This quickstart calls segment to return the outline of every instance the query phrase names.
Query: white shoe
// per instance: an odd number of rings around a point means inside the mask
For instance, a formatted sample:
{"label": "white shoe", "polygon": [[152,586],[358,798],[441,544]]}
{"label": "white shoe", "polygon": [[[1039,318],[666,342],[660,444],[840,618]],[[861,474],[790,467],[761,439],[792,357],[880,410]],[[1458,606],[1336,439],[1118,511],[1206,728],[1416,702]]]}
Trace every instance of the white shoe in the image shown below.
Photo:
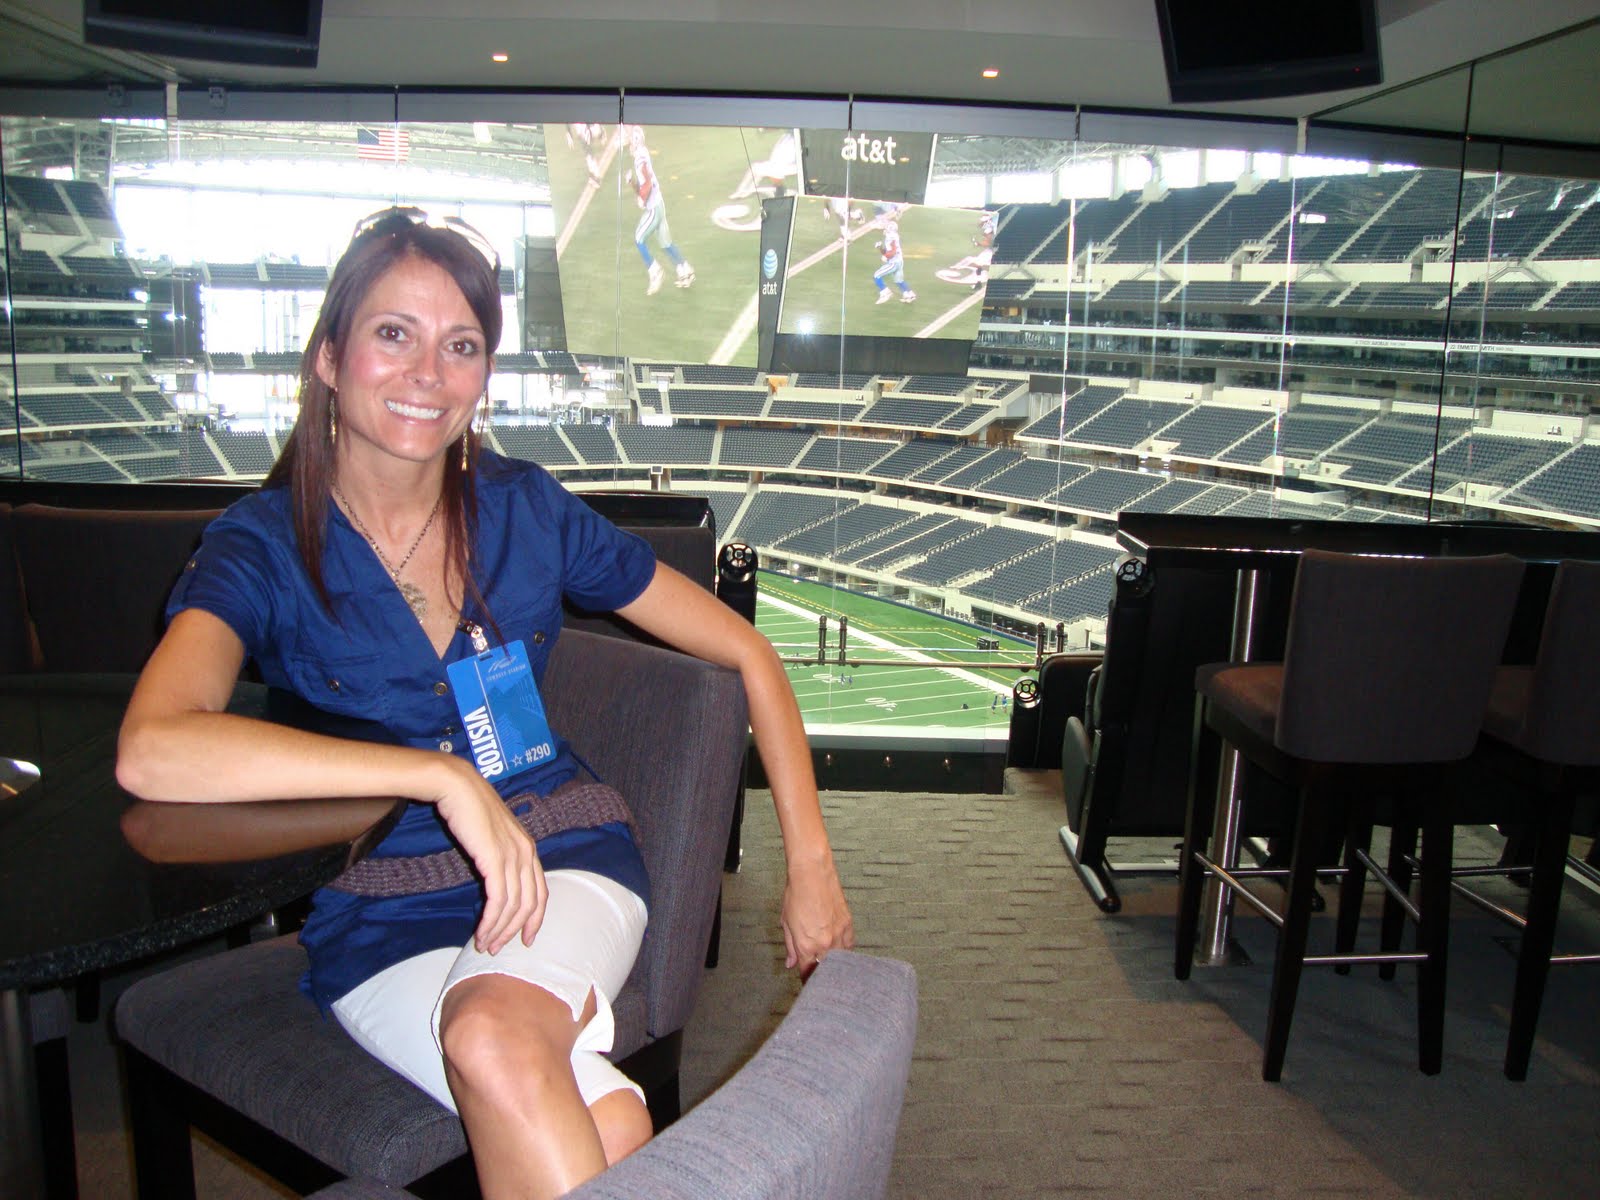
{"label": "white shoe", "polygon": [[692,285],[695,279],[695,274],[691,265],[686,261],[678,264],[676,271],[676,286],[680,288],[687,288]]}
{"label": "white shoe", "polygon": [[901,294],[900,299],[902,303],[911,303],[915,301],[917,297],[914,291],[907,290]]}
{"label": "white shoe", "polygon": [[879,292],[875,303],[880,305],[889,302],[892,297],[891,292],[887,289],[882,289]]}
{"label": "white shoe", "polygon": [[655,295],[661,287],[664,279],[664,272],[659,262],[652,262],[649,268],[649,277],[646,295]]}

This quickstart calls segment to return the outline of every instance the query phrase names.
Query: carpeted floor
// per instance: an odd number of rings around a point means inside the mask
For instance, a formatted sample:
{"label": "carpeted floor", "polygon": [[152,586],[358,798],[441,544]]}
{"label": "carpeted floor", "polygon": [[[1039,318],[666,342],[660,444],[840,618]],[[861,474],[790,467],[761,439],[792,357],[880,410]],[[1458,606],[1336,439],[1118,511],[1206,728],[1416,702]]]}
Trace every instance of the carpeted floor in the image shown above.
{"label": "carpeted floor", "polygon": [[[1514,960],[1506,929],[1459,905],[1453,924],[1445,1071],[1432,1079],[1416,1072],[1412,978],[1381,984],[1371,967],[1343,977],[1315,967],[1306,973],[1282,1084],[1263,1084],[1258,1074],[1272,942],[1265,921],[1241,916],[1238,936],[1257,966],[1199,971],[1180,984],[1170,970],[1175,883],[1159,877],[1127,880],[1122,914],[1104,917],[1077,883],[1056,837],[1062,807],[1050,791],[1025,786],[1018,796],[826,793],[824,803],[863,950],[910,960],[920,976],[920,1030],[890,1191],[903,1200],[1103,1193],[1122,1197],[1220,1194],[1485,1197],[1588,1195],[1600,1125],[1600,1022],[1594,1017],[1600,970],[1571,966],[1553,974],[1528,1083],[1510,1084],[1500,1073]],[[721,965],[709,974],[686,1039],[685,1102],[695,1102],[735,1069],[782,1017],[798,987],[780,963],[781,850],[767,794],[749,796],[742,871],[726,881]],[[83,1196],[98,1200],[130,1196],[128,1157],[111,1052],[99,1027],[79,1027],[71,1045]],[[204,1146],[196,1152],[201,1196],[243,1200],[287,1194],[224,1155]],[[1600,950],[1600,897],[1569,882],[1561,950]]]}

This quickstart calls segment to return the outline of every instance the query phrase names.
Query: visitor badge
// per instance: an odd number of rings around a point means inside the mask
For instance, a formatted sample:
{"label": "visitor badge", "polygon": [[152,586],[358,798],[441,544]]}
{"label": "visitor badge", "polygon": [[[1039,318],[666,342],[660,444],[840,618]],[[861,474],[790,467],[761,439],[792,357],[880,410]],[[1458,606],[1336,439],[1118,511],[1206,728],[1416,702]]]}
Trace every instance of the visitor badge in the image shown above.
{"label": "visitor badge", "polygon": [[472,757],[480,773],[490,781],[517,774],[554,757],[553,739],[523,641],[517,640],[500,647],[484,650],[446,666]]}

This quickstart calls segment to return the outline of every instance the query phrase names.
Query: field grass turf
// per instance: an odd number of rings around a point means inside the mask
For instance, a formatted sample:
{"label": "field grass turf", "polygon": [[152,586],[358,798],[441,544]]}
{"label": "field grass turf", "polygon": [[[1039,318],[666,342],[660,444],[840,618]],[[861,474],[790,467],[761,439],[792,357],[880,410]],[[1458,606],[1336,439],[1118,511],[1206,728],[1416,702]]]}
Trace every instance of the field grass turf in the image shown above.
{"label": "field grass turf", "polygon": [[[1032,646],[1000,634],[1001,652],[977,652],[974,642],[981,632],[971,626],[844,589],[823,586],[764,571],[759,576],[757,627],[787,657],[816,656],[819,616],[829,618],[828,663],[789,666],[789,676],[807,724],[851,725],[881,729],[940,729],[1003,734],[1009,725],[1010,709],[997,704],[1023,672],[976,665],[986,661],[1032,661]],[[842,614],[848,621],[847,658],[897,658],[892,648],[867,643],[862,633],[897,647],[914,650],[951,667],[909,662],[904,666],[842,666],[834,662],[838,642],[837,621]]]}

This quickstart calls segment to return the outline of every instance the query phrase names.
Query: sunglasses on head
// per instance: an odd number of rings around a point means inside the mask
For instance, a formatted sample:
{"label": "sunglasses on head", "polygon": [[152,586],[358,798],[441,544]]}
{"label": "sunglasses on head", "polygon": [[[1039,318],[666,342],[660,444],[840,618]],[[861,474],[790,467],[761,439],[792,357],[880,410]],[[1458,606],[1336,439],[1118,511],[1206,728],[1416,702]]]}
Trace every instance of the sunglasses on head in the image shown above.
{"label": "sunglasses on head", "polygon": [[451,232],[463,238],[488,264],[492,274],[499,278],[500,261],[497,251],[484,235],[462,219],[452,216],[436,216],[417,206],[393,206],[363,218],[357,224],[352,236],[352,242],[392,224],[400,222]]}

